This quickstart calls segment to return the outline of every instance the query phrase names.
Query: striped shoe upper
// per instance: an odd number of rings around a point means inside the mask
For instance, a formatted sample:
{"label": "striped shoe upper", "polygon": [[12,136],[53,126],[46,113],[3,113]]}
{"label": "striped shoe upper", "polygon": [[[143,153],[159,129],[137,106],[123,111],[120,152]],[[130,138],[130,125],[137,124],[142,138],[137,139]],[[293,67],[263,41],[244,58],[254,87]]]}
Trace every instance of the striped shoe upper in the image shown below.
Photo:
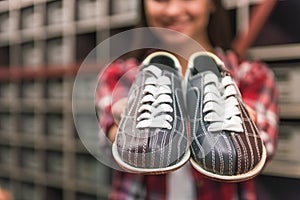
{"label": "striped shoe upper", "polygon": [[134,82],[130,88],[127,106],[122,116],[116,138],[117,150],[121,160],[125,163],[137,169],[159,169],[168,167],[179,162],[186,152],[188,148],[187,132],[182,89],[182,84],[181,69],[177,60],[169,54],[164,52],[157,52],[147,57],[142,64]]}
{"label": "striped shoe upper", "polygon": [[189,116],[191,133],[191,146],[192,158],[200,167],[209,172],[223,176],[232,176],[247,173],[253,169],[262,160],[263,144],[256,127],[244,106],[238,89],[234,82],[228,73],[222,71],[222,67],[223,63],[215,56],[209,53],[197,53],[192,56],[186,78],[187,98],[187,107]]}

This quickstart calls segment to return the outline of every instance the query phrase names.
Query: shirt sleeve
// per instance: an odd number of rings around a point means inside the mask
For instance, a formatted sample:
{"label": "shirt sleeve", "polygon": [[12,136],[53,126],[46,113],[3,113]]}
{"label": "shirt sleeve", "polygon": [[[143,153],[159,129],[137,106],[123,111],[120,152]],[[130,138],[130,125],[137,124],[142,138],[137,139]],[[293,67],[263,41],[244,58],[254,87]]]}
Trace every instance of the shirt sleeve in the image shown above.
{"label": "shirt sleeve", "polygon": [[[111,108],[114,103],[123,97],[127,96],[131,85],[135,78],[136,73],[138,68],[135,60],[131,59],[131,60],[122,61],[120,60],[116,61],[111,64],[101,73],[99,77],[95,100],[100,129],[99,137],[100,139],[100,146],[103,146],[101,150],[103,155],[106,148],[106,144],[103,139],[108,132],[110,128],[114,123],[114,120],[111,112]],[[111,191],[109,197],[110,200],[119,199],[145,199],[146,190],[143,183],[144,181],[144,176],[137,174],[126,173],[122,171],[114,170],[113,175]],[[109,153],[106,153],[112,160],[111,149],[109,149]]]}
{"label": "shirt sleeve", "polygon": [[238,83],[242,96],[244,103],[251,107],[256,111],[257,115],[257,126],[260,132],[262,138],[266,147],[268,158],[269,159],[274,155],[277,143],[278,127],[279,115],[278,102],[278,90],[276,86],[275,77],[272,71],[268,67],[265,63],[254,61],[244,61],[240,63],[239,71],[237,74]]}

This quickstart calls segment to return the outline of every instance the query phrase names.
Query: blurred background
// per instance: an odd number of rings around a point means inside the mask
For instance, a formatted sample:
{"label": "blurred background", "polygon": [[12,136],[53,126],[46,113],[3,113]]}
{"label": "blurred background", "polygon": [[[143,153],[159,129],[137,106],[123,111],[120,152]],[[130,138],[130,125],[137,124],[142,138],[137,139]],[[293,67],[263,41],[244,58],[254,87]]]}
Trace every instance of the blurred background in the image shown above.
{"label": "blurred background", "polygon": [[[105,200],[109,191],[111,169],[100,163],[89,153],[81,142],[75,128],[72,113],[72,89],[77,70],[84,59],[100,42],[115,34],[133,27],[139,19],[138,8],[139,0],[1,0],[0,5],[0,196],[3,190],[8,191],[15,200]],[[300,199],[300,194],[297,190],[300,186],[300,156],[298,147],[300,146],[300,95],[299,91],[300,79],[300,14],[300,1],[296,0],[223,0],[230,13],[235,39],[233,45],[236,51],[248,57],[263,60],[274,70],[280,92],[280,130],[277,154],[256,180],[259,199]],[[82,99],[81,117],[85,119],[93,117],[84,112],[86,91],[92,87],[88,74],[80,89],[83,93],[76,98]],[[84,129],[89,133],[94,133],[97,139],[97,132],[88,125]]]}

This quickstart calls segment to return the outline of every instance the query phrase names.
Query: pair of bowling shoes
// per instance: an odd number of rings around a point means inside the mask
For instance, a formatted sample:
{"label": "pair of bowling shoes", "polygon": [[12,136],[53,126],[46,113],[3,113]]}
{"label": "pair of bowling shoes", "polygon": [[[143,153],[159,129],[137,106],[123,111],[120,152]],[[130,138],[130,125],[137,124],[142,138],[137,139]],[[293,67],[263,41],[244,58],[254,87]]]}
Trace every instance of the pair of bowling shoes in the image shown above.
{"label": "pair of bowling shoes", "polygon": [[183,79],[180,64],[175,56],[167,52],[159,51],[151,54],[142,62],[135,80],[130,89],[126,108],[122,115],[115,141],[112,147],[113,156],[118,164],[125,170],[132,173],[155,174],[161,174],[178,169],[190,160],[193,167],[203,175],[212,179],[220,181],[234,182],[247,180],[257,175],[262,169],[266,160],[266,151],[255,124],[251,119],[242,101],[240,93],[229,73],[223,70],[223,62],[214,54],[206,52],[197,52],[190,57],[187,72]]}

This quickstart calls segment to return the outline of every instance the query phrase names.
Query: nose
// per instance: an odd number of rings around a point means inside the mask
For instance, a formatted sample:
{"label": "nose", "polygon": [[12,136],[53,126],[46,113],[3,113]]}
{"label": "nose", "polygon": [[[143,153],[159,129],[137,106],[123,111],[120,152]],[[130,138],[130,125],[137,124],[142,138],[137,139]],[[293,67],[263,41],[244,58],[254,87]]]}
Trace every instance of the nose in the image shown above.
{"label": "nose", "polygon": [[184,1],[178,0],[170,0],[167,5],[165,10],[165,14],[167,14],[169,16],[176,16],[182,12],[184,8],[184,5],[181,3]]}

